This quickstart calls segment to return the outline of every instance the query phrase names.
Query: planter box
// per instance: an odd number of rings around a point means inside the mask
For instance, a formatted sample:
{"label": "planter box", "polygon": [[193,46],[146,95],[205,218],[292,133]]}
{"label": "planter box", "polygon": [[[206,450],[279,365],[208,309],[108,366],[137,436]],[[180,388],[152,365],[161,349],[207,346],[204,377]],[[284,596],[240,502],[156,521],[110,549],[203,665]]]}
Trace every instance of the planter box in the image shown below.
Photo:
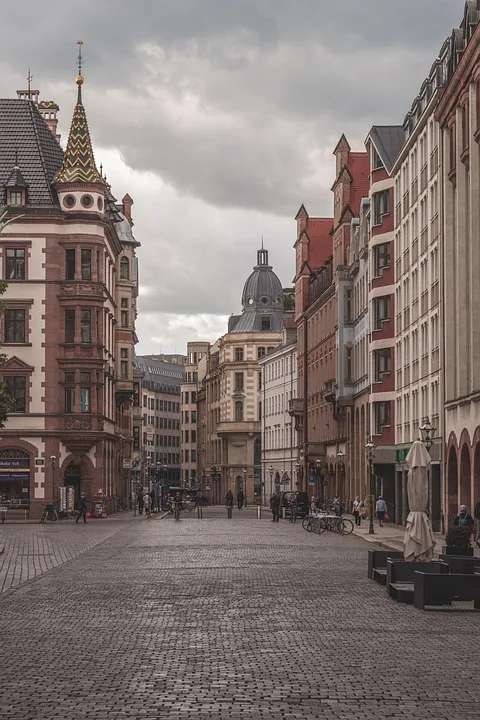
{"label": "planter box", "polygon": [[452,555],[460,557],[472,557],[474,552],[473,547],[460,548],[445,546],[443,546],[442,551],[444,555]]}

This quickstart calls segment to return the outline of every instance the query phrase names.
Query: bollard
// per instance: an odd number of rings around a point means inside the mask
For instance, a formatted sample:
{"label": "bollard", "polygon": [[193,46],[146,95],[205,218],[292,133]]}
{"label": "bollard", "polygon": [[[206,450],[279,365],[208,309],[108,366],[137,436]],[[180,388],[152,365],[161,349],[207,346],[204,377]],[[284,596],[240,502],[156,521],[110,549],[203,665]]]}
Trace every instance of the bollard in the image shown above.
{"label": "bollard", "polygon": [[260,505],[258,506],[257,507],[257,519],[261,519],[262,513],[262,509]]}
{"label": "bollard", "polygon": [[197,517],[198,519],[202,519],[203,513],[202,508],[199,504],[197,507]]}

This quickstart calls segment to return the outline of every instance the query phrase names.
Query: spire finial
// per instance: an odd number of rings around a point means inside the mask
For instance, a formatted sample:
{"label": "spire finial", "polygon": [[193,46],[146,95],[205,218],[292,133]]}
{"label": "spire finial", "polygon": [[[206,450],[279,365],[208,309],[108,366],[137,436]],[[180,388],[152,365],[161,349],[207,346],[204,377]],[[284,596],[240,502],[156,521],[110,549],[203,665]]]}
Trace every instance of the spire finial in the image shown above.
{"label": "spire finial", "polygon": [[83,61],[82,52],[83,41],[78,39],[77,44],[79,49],[78,58],[78,74],[76,78],[76,82],[78,86],[78,95],[77,104],[82,104],[81,87],[84,81],[84,78],[82,74]]}
{"label": "spire finial", "polygon": [[28,96],[30,99],[31,95],[31,83],[33,79],[33,74],[32,76],[31,71],[29,67],[28,69],[27,80],[28,92]]}
{"label": "spire finial", "polygon": [[264,238],[262,233],[261,240],[261,248],[263,251],[264,247]]}

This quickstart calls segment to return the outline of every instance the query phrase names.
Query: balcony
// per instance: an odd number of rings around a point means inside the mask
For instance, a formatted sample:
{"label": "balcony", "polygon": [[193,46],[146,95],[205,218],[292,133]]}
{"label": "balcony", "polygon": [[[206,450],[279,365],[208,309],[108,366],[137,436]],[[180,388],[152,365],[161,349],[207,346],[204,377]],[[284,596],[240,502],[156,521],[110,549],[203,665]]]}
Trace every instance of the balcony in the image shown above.
{"label": "balcony", "polygon": [[288,407],[288,413],[293,417],[298,416],[302,416],[304,412],[304,402],[303,398],[293,398],[289,400]]}
{"label": "balcony", "polygon": [[336,397],[336,384],[335,379],[330,379],[324,383],[324,397],[327,402],[333,402]]}
{"label": "balcony", "polygon": [[242,422],[223,422],[218,424],[216,433],[220,436],[226,436],[234,434],[242,434],[257,435],[261,433],[261,421],[244,421]]}

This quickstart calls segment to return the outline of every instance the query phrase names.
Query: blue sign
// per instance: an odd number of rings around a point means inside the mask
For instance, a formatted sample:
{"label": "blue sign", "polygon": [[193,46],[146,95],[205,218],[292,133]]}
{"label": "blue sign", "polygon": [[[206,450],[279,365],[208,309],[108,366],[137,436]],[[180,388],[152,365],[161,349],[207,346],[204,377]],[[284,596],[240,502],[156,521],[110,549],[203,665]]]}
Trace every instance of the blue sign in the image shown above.
{"label": "blue sign", "polygon": [[30,459],[28,458],[21,459],[15,458],[10,459],[8,458],[2,458],[0,461],[0,468],[30,468]]}
{"label": "blue sign", "polygon": [[309,477],[309,485],[315,485],[316,481],[316,476],[312,474]]}

